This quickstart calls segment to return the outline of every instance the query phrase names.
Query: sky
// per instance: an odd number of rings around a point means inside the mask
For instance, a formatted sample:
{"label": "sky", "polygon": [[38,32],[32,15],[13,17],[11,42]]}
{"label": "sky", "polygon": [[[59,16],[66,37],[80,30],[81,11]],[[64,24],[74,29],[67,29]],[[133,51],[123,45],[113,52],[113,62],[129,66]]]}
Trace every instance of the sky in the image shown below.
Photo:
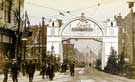
{"label": "sky", "polygon": [[[123,17],[127,15],[130,11],[130,10],[127,3],[129,1],[135,1],[135,0],[25,0],[24,8],[26,12],[27,11],[31,24],[39,24],[41,20],[42,17],[45,17],[47,21],[49,19],[54,19],[58,18],[64,20],[62,21],[66,21],[71,18],[76,17],[81,15],[81,13],[85,13],[86,16],[94,19],[99,22],[107,20],[108,18],[112,18],[116,15],[119,15],[121,12],[121,14]],[[64,16],[59,14],[61,13],[60,12],[64,14]]]}

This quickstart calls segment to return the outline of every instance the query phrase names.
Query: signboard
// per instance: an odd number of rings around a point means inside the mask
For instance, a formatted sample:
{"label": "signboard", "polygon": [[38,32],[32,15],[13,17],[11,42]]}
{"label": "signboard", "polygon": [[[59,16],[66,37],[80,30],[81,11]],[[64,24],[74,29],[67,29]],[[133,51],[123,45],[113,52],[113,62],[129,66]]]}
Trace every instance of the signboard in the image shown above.
{"label": "signboard", "polygon": [[23,33],[23,37],[27,37],[32,36],[32,32],[27,31]]}
{"label": "signboard", "polygon": [[74,27],[73,26],[72,31],[91,31],[89,32],[93,31],[93,28],[92,28],[90,23],[88,21],[84,15],[84,13],[82,13],[82,15],[79,20],[81,21],[78,21],[77,25],[76,23],[76,27]]}
{"label": "signboard", "polygon": [[93,30],[93,28],[91,28],[91,25],[85,22],[80,22],[75,26],[77,27],[73,27],[72,30],[73,31],[88,31],[92,32]]}

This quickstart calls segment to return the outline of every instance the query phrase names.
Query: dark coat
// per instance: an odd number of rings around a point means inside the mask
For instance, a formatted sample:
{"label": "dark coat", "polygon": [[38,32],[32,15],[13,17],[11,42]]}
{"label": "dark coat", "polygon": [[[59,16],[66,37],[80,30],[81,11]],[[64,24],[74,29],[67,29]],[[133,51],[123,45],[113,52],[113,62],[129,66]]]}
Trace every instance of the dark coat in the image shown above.
{"label": "dark coat", "polygon": [[55,70],[54,65],[48,65],[46,72],[47,75],[49,75],[49,77],[54,77],[54,68]]}
{"label": "dark coat", "polygon": [[8,73],[9,65],[9,63],[5,63],[3,70],[4,73]]}
{"label": "dark coat", "polygon": [[13,74],[17,74],[18,72],[18,67],[17,63],[12,63],[11,66],[11,73]]}
{"label": "dark coat", "polygon": [[35,70],[35,64],[30,63],[30,64],[27,65],[27,69],[26,70],[28,74],[34,74]]}
{"label": "dark coat", "polygon": [[46,64],[42,64],[41,68],[43,72],[46,71]]}
{"label": "dark coat", "polygon": [[70,72],[74,72],[75,66],[72,62],[70,65]]}

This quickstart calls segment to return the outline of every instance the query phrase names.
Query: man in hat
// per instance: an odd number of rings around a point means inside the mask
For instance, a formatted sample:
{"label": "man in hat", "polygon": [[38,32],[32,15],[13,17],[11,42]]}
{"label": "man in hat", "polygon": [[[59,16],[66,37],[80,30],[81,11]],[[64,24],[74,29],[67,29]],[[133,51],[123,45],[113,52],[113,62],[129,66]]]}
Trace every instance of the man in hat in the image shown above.
{"label": "man in hat", "polygon": [[13,82],[18,82],[18,67],[16,59],[13,59],[12,62],[11,66],[11,70],[12,78]]}

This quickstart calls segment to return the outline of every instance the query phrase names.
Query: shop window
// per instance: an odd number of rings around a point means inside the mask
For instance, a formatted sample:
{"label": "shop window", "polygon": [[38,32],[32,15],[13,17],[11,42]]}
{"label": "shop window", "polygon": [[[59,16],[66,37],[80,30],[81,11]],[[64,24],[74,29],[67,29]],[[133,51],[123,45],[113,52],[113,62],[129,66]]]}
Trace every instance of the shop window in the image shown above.
{"label": "shop window", "polygon": [[122,33],[125,33],[126,32],[125,28],[122,28]]}
{"label": "shop window", "polygon": [[3,42],[5,43],[9,43],[9,36],[3,35]]}

